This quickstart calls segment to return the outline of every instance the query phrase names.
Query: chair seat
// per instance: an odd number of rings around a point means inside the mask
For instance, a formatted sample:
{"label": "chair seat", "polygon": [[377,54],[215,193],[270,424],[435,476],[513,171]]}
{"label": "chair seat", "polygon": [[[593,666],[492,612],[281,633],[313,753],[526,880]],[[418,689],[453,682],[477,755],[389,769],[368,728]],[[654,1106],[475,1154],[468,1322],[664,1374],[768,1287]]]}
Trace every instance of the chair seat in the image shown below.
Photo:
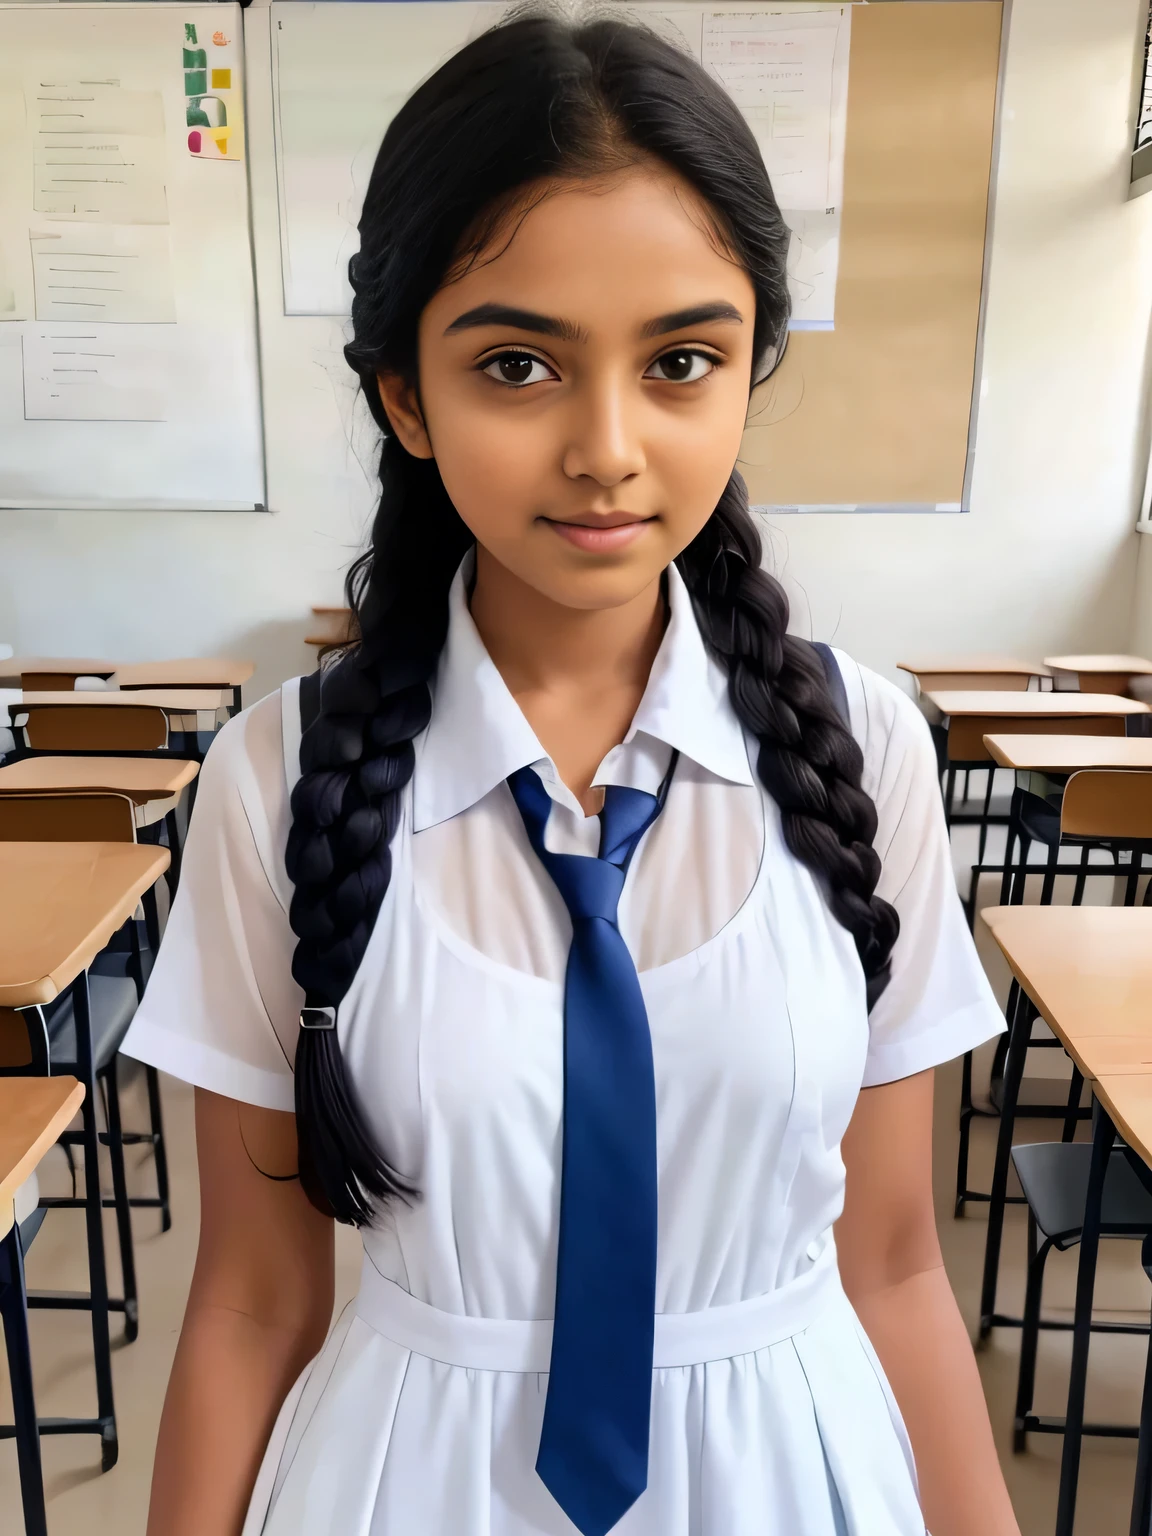
{"label": "chair seat", "polygon": [[[128,977],[90,973],[88,978],[94,1069],[98,1073],[112,1060],[124,1039],[137,1007],[137,996],[134,982]],[[53,1072],[68,1063],[76,1063],[76,1033],[72,994],[70,992],[46,1009],[50,1060]]]}
{"label": "chair seat", "polygon": [[[1079,1240],[1085,1207],[1092,1147],[1088,1144],[1050,1142],[1014,1146],[1011,1160],[1040,1231],[1060,1248],[1067,1248]],[[1104,1187],[1102,1205],[1102,1230],[1105,1234],[1138,1236],[1152,1230],[1152,1197],[1130,1166],[1122,1148],[1112,1151]]]}

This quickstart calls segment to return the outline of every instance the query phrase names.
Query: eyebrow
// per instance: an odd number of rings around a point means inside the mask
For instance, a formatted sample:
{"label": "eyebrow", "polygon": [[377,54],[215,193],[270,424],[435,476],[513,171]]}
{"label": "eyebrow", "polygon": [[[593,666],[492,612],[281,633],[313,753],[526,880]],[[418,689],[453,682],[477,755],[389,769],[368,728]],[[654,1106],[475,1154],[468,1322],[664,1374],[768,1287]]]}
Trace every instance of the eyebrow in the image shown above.
{"label": "eyebrow", "polygon": [[[464,312],[451,322],[443,334],[450,335],[471,329],[494,326],[504,326],[570,341],[579,342],[587,339],[587,331],[568,320],[498,303],[486,303]],[[728,301],[711,301],[653,318],[642,326],[640,334],[646,339],[701,324],[720,322],[743,324],[743,318],[739,311]]]}

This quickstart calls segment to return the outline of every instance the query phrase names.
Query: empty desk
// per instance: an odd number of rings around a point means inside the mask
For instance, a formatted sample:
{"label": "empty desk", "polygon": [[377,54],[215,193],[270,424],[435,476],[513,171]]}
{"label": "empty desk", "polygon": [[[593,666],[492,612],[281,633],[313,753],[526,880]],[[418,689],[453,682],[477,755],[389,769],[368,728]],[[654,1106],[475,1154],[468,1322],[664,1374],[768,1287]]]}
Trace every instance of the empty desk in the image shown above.
{"label": "empty desk", "polygon": [[13,1203],[18,1189],[31,1177],[40,1161],[72,1119],[84,1099],[84,1087],[72,1076],[0,1078],[0,1308],[2,1312],[14,1415],[13,1431],[16,1442],[25,1530],[29,1536],[46,1536],[46,1523],[40,1449],[40,1429],[35,1406],[27,1317],[22,1246]]}
{"label": "empty desk", "polygon": [[1027,692],[1033,679],[1048,677],[1048,668],[1041,663],[996,655],[956,654],[924,658],[914,662],[898,662],[898,668],[914,675],[921,691],[952,688]]}
{"label": "empty desk", "polygon": [[1152,661],[1143,658],[1118,654],[1095,655],[1072,655],[1046,658],[1046,664],[1053,670],[1055,687],[1077,687],[1099,693],[1127,694],[1133,677],[1152,677]]}

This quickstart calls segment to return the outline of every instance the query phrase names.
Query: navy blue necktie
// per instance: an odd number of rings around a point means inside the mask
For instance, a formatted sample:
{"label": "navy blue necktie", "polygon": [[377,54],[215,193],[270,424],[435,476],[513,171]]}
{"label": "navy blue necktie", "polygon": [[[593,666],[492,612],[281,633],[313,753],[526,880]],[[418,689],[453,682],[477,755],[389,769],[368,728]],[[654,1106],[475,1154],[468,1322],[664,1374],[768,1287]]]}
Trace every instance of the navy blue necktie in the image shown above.
{"label": "navy blue necktie", "polygon": [[582,1536],[605,1536],[646,1488],[652,1379],[657,1231],[656,1111],[651,1036],[636,968],[617,924],[617,909],[629,862],[643,834],[661,810],[662,798],[619,785],[606,787],[599,857],[551,853],[543,843],[551,801],[537,773],[525,767],[507,780],[531,842],[566,903],[573,925],[564,996],[564,1089],[561,1187],[555,1313],[549,1380],[536,1471]]}

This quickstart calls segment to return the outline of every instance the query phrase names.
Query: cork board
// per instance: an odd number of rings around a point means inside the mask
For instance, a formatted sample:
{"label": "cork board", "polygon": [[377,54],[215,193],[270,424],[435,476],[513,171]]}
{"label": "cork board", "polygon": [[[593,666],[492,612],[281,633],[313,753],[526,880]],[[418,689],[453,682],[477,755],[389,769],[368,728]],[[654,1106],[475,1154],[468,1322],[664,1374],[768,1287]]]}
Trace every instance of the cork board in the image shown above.
{"label": "cork board", "polygon": [[753,504],[773,510],[904,508],[962,510],[979,327],[1001,40],[1003,0],[880,0],[853,9],[840,267],[833,332],[796,332],[776,373],[754,392],[740,460]]}

